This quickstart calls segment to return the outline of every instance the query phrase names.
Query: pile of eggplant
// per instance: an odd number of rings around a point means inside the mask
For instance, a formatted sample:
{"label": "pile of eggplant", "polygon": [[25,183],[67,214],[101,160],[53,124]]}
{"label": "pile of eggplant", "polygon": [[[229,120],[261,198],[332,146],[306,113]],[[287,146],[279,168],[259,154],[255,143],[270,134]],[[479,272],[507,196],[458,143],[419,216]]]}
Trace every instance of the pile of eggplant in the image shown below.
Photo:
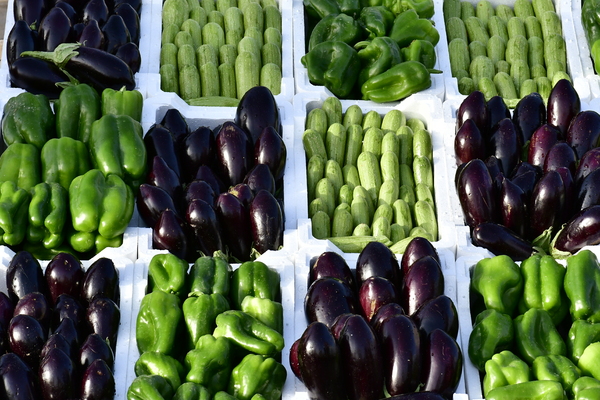
{"label": "pile of eggplant", "polygon": [[505,254],[517,261],[524,260],[538,250],[559,257],[564,257],[586,246],[600,243],[600,123],[600,116],[595,110],[582,110],[579,96],[569,80],[560,80],[553,88],[546,105],[539,94],[533,93],[523,98],[516,106],[512,115],[501,97],[493,97],[487,101],[481,92],[473,92],[462,102],[457,113],[454,149],[458,167],[455,179],[456,188],[466,223],[470,228],[474,245],[486,248],[496,255]]}
{"label": "pile of eggplant", "polygon": [[120,298],[119,275],[112,260],[105,258],[100,258],[84,271],[79,260],[67,253],[59,253],[49,263],[43,272],[38,260],[25,250],[15,254],[11,260],[6,271],[7,293],[0,292],[0,388],[0,399],[92,399],[113,400],[115,392],[115,384],[113,372],[120,315],[119,302]]}
{"label": "pile of eggplant", "polygon": [[129,91],[135,88],[134,74],[140,69],[141,57],[139,49],[141,0],[91,0],[85,1],[63,0],[14,0],[14,24],[5,40],[6,55],[12,87],[19,87],[35,94],[44,94],[52,99],[57,98],[62,88],[57,83],[70,82],[74,79],[78,82],[91,84],[100,92],[107,87],[118,90],[125,86]]}
{"label": "pile of eggplant", "polygon": [[269,88],[257,86],[247,91],[240,101],[233,121],[227,121],[213,130],[204,125],[190,132],[187,122],[178,109],[169,109],[162,120],[150,128],[144,137],[150,165],[147,181],[140,186],[136,202],[139,214],[146,225],[153,228],[153,248],[167,250],[181,258],[193,262],[202,255],[224,254],[229,260],[239,262],[248,261],[268,250],[278,250],[283,244],[284,217],[283,206],[283,180],[287,151],[281,133],[281,123],[277,104]]}
{"label": "pile of eggplant", "polygon": [[401,399],[423,399],[440,400],[451,398],[457,387],[462,373],[462,352],[456,341],[458,330],[458,315],[453,301],[443,293],[445,285],[438,253],[427,239],[417,237],[409,243],[399,263],[394,254],[385,245],[378,242],[369,243],[359,255],[354,274],[342,256],[334,252],[323,252],[310,266],[307,293],[303,304],[308,326],[300,338],[295,341],[290,350],[290,365],[295,375],[306,387],[310,399],[347,400],[378,400],[390,396],[408,396]]}

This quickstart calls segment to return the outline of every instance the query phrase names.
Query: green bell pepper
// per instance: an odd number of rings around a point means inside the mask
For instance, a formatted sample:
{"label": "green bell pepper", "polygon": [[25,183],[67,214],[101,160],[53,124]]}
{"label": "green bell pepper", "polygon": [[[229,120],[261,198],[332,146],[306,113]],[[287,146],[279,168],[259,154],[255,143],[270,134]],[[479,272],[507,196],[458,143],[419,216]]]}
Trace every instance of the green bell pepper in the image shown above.
{"label": "green bell pepper", "polygon": [[283,334],[283,307],[281,303],[268,299],[264,299],[252,296],[246,296],[242,302],[241,306],[241,310],[255,318],[264,324],[282,334]]}
{"label": "green bell pepper", "polygon": [[328,15],[333,14],[337,15],[341,12],[339,4],[336,0],[303,0],[304,8],[309,17],[314,18],[320,20]]}
{"label": "green bell pepper", "polygon": [[533,381],[525,382],[496,388],[490,391],[486,396],[486,400],[567,400],[562,386],[559,382],[551,381],[535,380]]}
{"label": "green bell pepper", "polygon": [[432,82],[430,73],[421,62],[414,61],[406,61],[395,65],[386,71],[367,80],[361,87],[362,96],[364,100],[369,100],[381,103],[401,100],[413,94],[431,87]]}
{"label": "green bell pepper", "polygon": [[471,288],[474,293],[482,296],[486,309],[494,309],[502,313],[512,316],[523,293],[523,279],[519,266],[508,256],[504,255],[501,255],[490,258],[484,258],[477,262],[473,269],[473,274],[471,280]]}
{"label": "green bell pepper", "polygon": [[127,400],[170,400],[173,395],[173,389],[167,380],[161,376],[157,375],[140,375],[133,380],[127,391]]}
{"label": "green bell pepper", "polygon": [[216,318],[216,327],[213,333],[214,337],[226,337],[234,344],[240,348],[253,353],[266,356],[272,356],[281,351],[284,346],[284,339],[282,334],[262,323],[250,315],[242,311],[236,310],[229,310],[219,314]]}
{"label": "green bell pepper", "polygon": [[141,122],[143,103],[143,95],[137,90],[128,90],[124,87],[118,90],[107,88],[102,91],[101,98],[101,114],[104,115],[110,114],[121,115],[127,115],[131,117],[136,121]]}
{"label": "green bell pepper", "polygon": [[207,294],[219,293],[226,298],[229,296],[232,267],[224,258],[218,257],[202,256],[197,259],[190,269],[189,276],[190,285],[189,290],[190,295],[197,295],[202,293]]}
{"label": "green bell pepper", "polygon": [[201,385],[191,382],[185,382],[178,387],[172,399],[173,400],[210,400],[214,400],[210,393],[206,388]]}
{"label": "green bell pepper", "polygon": [[588,345],[584,350],[580,357],[577,365],[581,370],[584,375],[591,376],[596,379],[600,381],[600,342],[595,342]]}
{"label": "green bell pepper", "polygon": [[10,98],[5,104],[1,123],[4,142],[8,145],[15,143],[26,143],[34,145],[39,151],[47,140],[55,136],[55,115],[51,107],[49,99],[43,94],[36,95],[29,92],[23,92],[18,95]]}
{"label": "green bell pepper", "polygon": [[131,188],[117,175],[109,174],[106,178],[99,169],[93,169],[75,178],[72,182],[69,189],[69,199],[72,224],[75,231],[70,238],[70,244],[76,251],[85,252],[99,247],[104,239],[108,240],[122,237],[133,214],[134,206],[134,197]]}
{"label": "green bell pepper", "polygon": [[360,0],[336,0],[340,8],[341,13],[343,13],[353,17],[357,17],[360,13],[362,8],[363,8]]}
{"label": "green bell pepper", "polygon": [[79,140],[87,144],[90,137],[92,124],[102,116],[100,95],[93,87],[87,84],[69,85],[63,89],[55,102],[56,124],[57,137],[68,137]]}
{"label": "green bell pepper", "polygon": [[188,297],[183,303],[182,307],[185,324],[187,329],[188,343],[189,348],[195,348],[198,339],[207,334],[211,334],[214,330],[216,326],[216,316],[229,309],[229,304],[226,298],[221,293],[206,294],[200,293],[196,295]]}
{"label": "green bell pepper", "polygon": [[505,350],[501,352],[494,354],[491,359],[485,363],[485,374],[483,378],[483,391],[485,397],[491,390],[500,387],[530,381],[530,369],[528,364],[509,350]]}
{"label": "green bell pepper", "polygon": [[251,400],[254,395],[260,394],[267,400],[277,400],[281,398],[283,386],[285,382],[287,373],[283,365],[272,358],[267,358],[254,354],[249,354],[243,358],[241,362],[233,369],[229,384],[228,392],[240,400]]}
{"label": "green bell pepper", "polygon": [[400,14],[404,11],[410,9],[415,10],[419,17],[427,19],[433,17],[434,13],[434,4],[433,0],[383,0],[383,5],[393,12],[396,16]]}
{"label": "green bell pepper", "polygon": [[181,385],[184,374],[185,376],[183,367],[179,361],[169,355],[159,352],[152,351],[142,353],[134,365],[134,371],[136,376],[147,375],[159,375],[166,379],[173,389],[174,392]]}
{"label": "green bell pepper", "polygon": [[24,143],[15,142],[8,146],[0,157],[0,182],[11,181],[15,183],[19,188],[29,190],[42,181],[41,175],[40,156],[40,151],[35,145]]}
{"label": "green bell pepper", "polygon": [[396,42],[388,37],[384,36],[382,37],[376,37],[370,41],[365,41],[357,43],[355,47],[358,51],[358,57],[360,58],[362,66],[358,79],[358,84],[362,86],[368,80],[390,69],[391,67],[404,61],[402,56],[401,51]]}
{"label": "green bell pepper", "polygon": [[469,357],[475,367],[482,371],[485,369],[486,362],[491,359],[494,354],[512,347],[514,332],[512,320],[510,316],[501,313],[493,309],[489,309],[478,314],[474,323],[473,329],[469,337],[468,350]]}
{"label": "green bell pepper", "polygon": [[338,41],[346,43],[351,46],[360,40],[363,34],[363,30],[359,24],[359,22],[349,15],[341,13],[336,15],[332,14],[324,17],[316,24],[311,33],[308,44],[308,51],[314,50],[315,46],[321,43],[326,42]]}
{"label": "green bell pepper", "polygon": [[216,393],[215,394],[212,400],[239,400],[234,396],[233,396],[225,391],[220,391]]}
{"label": "green bell pepper", "polygon": [[581,6],[581,21],[590,51],[590,55],[594,63],[594,67],[597,73],[600,69],[600,3],[596,0],[583,0]]}
{"label": "green bell pepper", "polygon": [[228,383],[232,368],[231,361],[231,348],[230,341],[224,337],[215,337],[209,334],[201,337],[196,344],[196,348],[188,352],[185,357],[184,364],[188,372],[186,377],[186,381],[196,383],[203,386],[212,394],[227,389]]}
{"label": "green bell pepper", "polygon": [[515,341],[521,357],[530,364],[539,356],[556,355],[561,355],[566,356],[566,344],[554,325],[548,312],[542,309],[533,308],[513,319],[515,336]]}
{"label": "green bell pepper", "polygon": [[88,145],[91,157],[92,167],[100,169],[105,175],[115,174],[120,177],[135,190],[145,179],[147,160],[147,154],[143,138],[143,130],[141,124],[127,115],[115,115],[109,114],[103,116],[92,124],[92,128]]}
{"label": "green bell pepper", "polygon": [[368,39],[370,40],[376,37],[382,37],[387,35],[387,33],[392,27],[395,16],[390,10],[383,6],[372,6],[368,7],[364,7],[361,11],[359,17],[360,22],[368,33]]}
{"label": "green bell pepper", "polygon": [[240,310],[243,299],[247,296],[254,296],[259,298],[268,299],[276,301],[280,296],[280,278],[279,273],[262,262],[258,261],[249,261],[241,264],[231,275],[231,286],[230,290],[231,304],[231,308]]}
{"label": "green bell pepper", "polygon": [[570,301],[570,312],[573,320],[582,319],[586,319],[590,322],[595,323],[600,322],[600,265],[595,254],[589,250],[586,249],[568,257],[566,271],[564,279],[564,287],[566,294]]}
{"label": "green bell pepper", "polygon": [[84,142],[68,137],[50,139],[41,149],[41,162],[42,180],[45,182],[57,182],[64,188],[68,190],[71,183],[74,178],[85,173],[91,169],[88,149]]}
{"label": "green bell pepper", "polygon": [[177,333],[181,332],[183,320],[183,313],[180,306],[179,299],[176,295],[160,291],[155,291],[145,295],[142,299],[136,321],[136,339],[137,347],[140,353],[155,351],[160,352],[175,357],[178,355],[178,341],[180,337]]}
{"label": "green bell pepper", "polygon": [[408,46],[414,40],[420,39],[429,41],[435,46],[438,42],[440,38],[439,33],[431,20],[424,18],[420,18],[417,12],[413,9],[409,9],[397,15],[391,28],[389,36],[398,43],[399,47],[402,48]]}
{"label": "green bell pepper", "polygon": [[11,181],[7,181],[0,184],[0,244],[13,246],[21,243],[25,238],[27,229],[28,213],[31,197],[28,191],[17,187],[15,183]]}
{"label": "green bell pepper", "polygon": [[171,253],[161,253],[153,256],[148,265],[148,291],[160,290],[180,296],[186,295],[186,290],[185,286],[186,282],[186,275],[188,267],[188,263]]}
{"label": "green bell pepper", "polygon": [[600,341],[600,323],[590,323],[584,320],[575,320],[572,324],[570,329],[569,329],[567,341],[567,353],[573,362],[577,363],[582,353],[588,345],[594,342]]}
{"label": "green bell pepper", "polygon": [[68,217],[68,191],[59,184],[42,182],[35,186],[31,190],[31,200],[28,211],[28,219],[27,240],[32,243],[42,243],[44,247],[50,249],[58,247],[62,244],[65,237],[64,231],[66,222]]}
{"label": "green bell pepper", "polygon": [[575,400],[594,400],[600,398],[600,381],[594,378],[587,376],[582,376],[574,382],[572,386],[573,398]]}
{"label": "green bell pepper", "polygon": [[435,51],[434,45],[430,42],[426,40],[418,40],[413,40],[409,46],[401,49],[402,55],[406,61],[412,60],[413,61],[417,61],[421,63],[428,69],[433,69],[435,65],[437,58]]}
{"label": "green bell pepper", "polygon": [[533,375],[539,380],[545,380],[556,381],[560,383],[568,394],[572,394],[572,386],[577,379],[581,376],[581,372],[577,366],[567,357],[560,355],[539,356],[533,361],[532,368]]}
{"label": "green bell pepper", "polygon": [[328,89],[336,96],[342,98],[349,96],[353,90],[360,70],[360,60],[355,49],[346,43],[337,41],[338,42],[324,42],[317,45],[302,57],[301,62],[307,69],[308,77],[311,83],[324,86]]}

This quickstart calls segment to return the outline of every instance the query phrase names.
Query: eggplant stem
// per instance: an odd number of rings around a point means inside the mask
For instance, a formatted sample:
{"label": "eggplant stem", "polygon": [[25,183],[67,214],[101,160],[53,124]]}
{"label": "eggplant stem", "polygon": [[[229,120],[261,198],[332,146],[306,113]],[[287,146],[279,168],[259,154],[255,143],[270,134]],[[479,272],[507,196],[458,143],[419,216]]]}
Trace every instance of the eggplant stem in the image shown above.
{"label": "eggplant stem", "polygon": [[63,69],[67,63],[71,58],[79,53],[76,50],[82,45],[79,43],[62,43],[56,47],[55,50],[50,52],[46,51],[26,51],[21,53],[20,56],[28,56],[38,58],[53,63],[60,68]]}

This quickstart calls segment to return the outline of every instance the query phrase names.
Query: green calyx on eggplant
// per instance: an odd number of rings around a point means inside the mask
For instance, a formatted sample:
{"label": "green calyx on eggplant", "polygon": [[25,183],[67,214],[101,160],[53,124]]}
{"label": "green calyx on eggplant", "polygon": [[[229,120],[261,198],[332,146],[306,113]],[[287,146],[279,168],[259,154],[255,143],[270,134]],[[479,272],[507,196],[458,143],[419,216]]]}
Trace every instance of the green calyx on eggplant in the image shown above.
{"label": "green calyx on eggplant", "polygon": [[276,132],[280,133],[281,128],[281,124],[278,107],[275,98],[270,90],[264,86],[255,86],[247,91],[241,98],[237,108],[235,117],[233,122],[247,133],[252,144],[256,142],[265,128],[270,126],[274,128]]}

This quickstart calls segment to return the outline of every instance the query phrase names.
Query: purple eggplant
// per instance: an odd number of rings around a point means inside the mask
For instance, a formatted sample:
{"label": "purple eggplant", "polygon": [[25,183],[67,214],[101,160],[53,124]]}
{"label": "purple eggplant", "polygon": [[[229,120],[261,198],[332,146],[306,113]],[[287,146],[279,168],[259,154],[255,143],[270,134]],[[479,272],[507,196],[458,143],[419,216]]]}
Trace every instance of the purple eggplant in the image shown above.
{"label": "purple eggplant", "polygon": [[70,19],[61,7],[52,7],[41,21],[38,30],[38,44],[37,49],[44,51],[54,51],[59,44],[71,41],[73,33]]}
{"label": "purple eggplant", "polygon": [[32,51],[36,49],[36,42],[37,32],[32,30],[30,26],[23,20],[16,20],[7,37],[4,44],[6,57],[7,57],[7,62],[9,66],[18,58],[23,51]]}
{"label": "purple eggplant", "polygon": [[458,312],[454,303],[448,296],[442,294],[424,303],[411,317],[415,322],[423,338],[427,337],[434,329],[442,329],[455,339],[457,338],[459,324],[458,317]]}
{"label": "purple eggplant", "polygon": [[271,193],[266,190],[260,190],[255,196],[250,205],[249,210],[249,215],[253,242],[253,246],[261,255],[268,250],[278,250],[283,244],[283,237],[284,225],[283,212],[278,201]]}
{"label": "purple eggplant", "polygon": [[500,224],[488,222],[479,224],[473,229],[472,236],[472,241],[475,246],[486,248],[495,255],[507,255],[516,261],[522,261],[531,256],[534,252],[533,244],[525,239],[517,235],[511,230]]}
{"label": "purple eggplant", "polygon": [[31,57],[19,57],[9,65],[10,82],[12,87],[21,88],[34,94],[44,94],[50,99],[57,99],[63,89],[56,84],[61,83],[68,82],[69,78],[54,64],[43,60]]}
{"label": "purple eggplant", "polygon": [[586,110],[578,113],[572,120],[568,128],[566,136],[566,141],[574,150],[579,160],[587,151],[598,146],[600,138],[600,114],[593,110]]}
{"label": "purple eggplant", "polygon": [[559,141],[551,147],[546,157],[543,170],[544,173],[562,167],[567,167],[574,175],[577,165],[577,156],[573,148],[563,141]]}
{"label": "purple eggplant", "polygon": [[47,12],[47,3],[43,0],[15,0],[13,4],[13,10],[12,10],[15,21],[24,20],[28,27],[34,26],[36,30],[43,17]]}
{"label": "purple eggplant", "polygon": [[39,399],[41,395],[37,386],[37,370],[35,374],[31,369],[17,354],[8,352],[0,357],[0,395],[3,399],[20,400],[35,400]]}
{"label": "purple eggplant", "polygon": [[202,126],[197,129],[187,134],[177,141],[178,147],[179,158],[182,168],[184,176],[182,178],[186,181],[191,181],[201,165],[212,166],[215,158],[215,139],[209,128]]}
{"label": "purple eggplant", "polygon": [[487,168],[493,181],[494,185],[493,185],[496,196],[500,192],[502,181],[504,180],[505,176],[504,172],[501,169],[499,160],[497,159],[495,155],[489,155],[484,161]]}
{"label": "purple eggplant", "polygon": [[131,41],[128,29],[122,17],[116,14],[112,14],[101,28],[105,39],[105,46],[104,50],[111,54],[115,54],[119,47]]}
{"label": "purple eggplant", "polygon": [[138,12],[134,9],[132,5],[128,3],[122,3],[114,8],[114,13],[122,18],[127,28],[130,38],[131,42],[137,45],[139,44],[140,36],[140,18]]}
{"label": "purple eggplant", "polygon": [[542,125],[546,123],[546,107],[543,99],[539,93],[533,92],[521,98],[515,107],[512,118],[521,145],[527,144],[534,132]]}
{"label": "purple eggplant", "polygon": [[372,316],[370,323],[377,335],[379,335],[382,323],[387,319],[396,315],[406,315],[402,306],[398,303],[388,303],[378,308],[377,312]]}
{"label": "purple eggplant", "polygon": [[167,250],[182,259],[186,259],[191,251],[191,245],[188,241],[188,230],[183,220],[171,209],[166,209],[161,213],[159,218],[153,228],[153,248]]}
{"label": "purple eggplant", "polygon": [[402,256],[400,263],[401,270],[403,275],[406,275],[414,262],[423,257],[430,256],[437,260],[441,266],[441,262],[437,251],[431,242],[425,238],[419,237],[415,237],[408,243]]}
{"label": "purple eggplant", "polygon": [[45,295],[39,292],[31,292],[19,299],[14,309],[14,316],[19,315],[28,315],[36,319],[44,330],[47,331],[50,326],[50,322],[52,313],[52,307]]}
{"label": "purple eggplant", "polygon": [[212,205],[200,199],[195,199],[188,203],[186,214],[186,220],[194,232],[197,243],[196,244],[201,252],[206,255],[211,255],[215,252],[221,250],[225,250],[221,236],[221,229],[215,209]]}
{"label": "purple eggplant", "polygon": [[255,86],[247,91],[240,100],[235,114],[234,123],[246,132],[253,146],[265,128],[270,126],[274,128],[277,133],[281,131],[280,120],[278,108],[274,97],[270,90],[263,86]]}
{"label": "purple eggplant", "polygon": [[13,302],[6,293],[0,291],[0,325],[7,327],[11,318],[13,317],[15,306]]}
{"label": "purple eggplant", "polygon": [[600,169],[596,169],[590,173],[582,180],[581,184],[578,189],[577,194],[577,203],[576,207],[577,211],[596,205],[600,205]]}
{"label": "purple eggplant", "polygon": [[378,336],[382,349],[384,374],[385,378],[385,386],[387,391],[391,396],[416,391],[419,384],[422,363],[421,344],[420,335],[417,327],[413,320],[405,315],[396,315],[384,320],[381,324]]}
{"label": "purple eggplant", "polygon": [[105,361],[110,369],[112,370],[114,363],[114,355],[113,351],[106,341],[97,334],[93,333],[88,335],[81,347],[78,354],[77,365],[83,372],[86,369],[97,359],[101,359]]}
{"label": "purple eggplant", "polygon": [[331,327],[338,316],[347,313],[355,313],[358,309],[356,297],[351,288],[346,283],[336,278],[328,277],[324,277],[313,282],[307,291],[304,301],[304,309],[306,318],[309,323],[317,321],[324,323],[327,327]]}
{"label": "purple eggplant", "polygon": [[456,133],[454,144],[454,150],[457,166],[476,158],[483,159],[486,157],[486,149],[485,140],[478,127],[473,119],[468,119],[461,126]]}
{"label": "purple eggplant", "polygon": [[229,188],[228,192],[232,194],[240,200],[245,207],[249,208],[251,203],[254,198],[254,193],[248,184],[244,183],[240,183],[236,185]]}
{"label": "purple eggplant", "polygon": [[494,183],[484,162],[479,159],[473,159],[466,164],[458,177],[457,188],[458,195],[466,224],[472,228],[481,223],[496,221],[498,213],[497,199],[494,195]]}
{"label": "purple eggplant", "polygon": [[600,146],[595,148],[591,149],[583,155],[583,156],[579,161],[577,169],[574,175],[574,180],[576,185],[580,185],[584,178],[595,169],[600,168]]}
{"label": "purple eggplant", "polygon": [[308,398],[312,400],[326,399],[331,400],[346,400],[346,385],[343,380],[343,373],[341,361],[341,351],[335,339],[326,324],[319,322],[312,322],[305,330],[298,342],[297,349],[297,353],[300,375],[308,393]]}
{"label": "purple eggplant", "polygon": [[201,165],[198,169],[194,178],[196,180],[201,180],[206,182],[210,184],[216,194],[219,194],[227,190],[226,186],[223,182],[213,171],[210,166],[206,165]]}
{"label": "purple eggplant", "polygon": [[435,329],[428,335],[427,339],[423,341],[423,366],[421,380],[423,384],[422,390],[439,393],[446,397],[451,397],[457,388],[461,377],[463,360],[461,350],[454,338],[444,331],[440,329]]}
{"label": "purple eggplant", "polygon": [[42,269],[38,260],[30,253],[26,251],[19,251],[13,257],[9,263],[6,272],[6,279],[8,290],[8,296],[15,305],[18,300],[27,294],[33,292],[39,292],[46,296],[48,295],[48,290],[46,281]]}
{"label": "purple eggplant", "polygon": [[444,277],[439,262],[434,258],[430,256],[425,256],[414,262],[406,275],[404,276],[403,285],[401,289],[401,304],[407,315],[411,316],[426,302],[444,293]]}
{"label": "purple eggplant", "polygon": [[504,179],[503,181],[500,198],[501,223],[521,237],[525,237],[527,232],[527,228],[529,224],[529,220],[527,212],[527,199],[526,195],[520,187],[508,179]]}
{"label": "purple eggplant", "polygon": [[76,328],[81,331],[84,325],[86,309],[76,298],[68,294],[62,294],[57,298],[55,308],[53,309],[51,323],[51,329],[55,330],[63,319],[70,318],[74,323]]}
{"label": "purple eggplant", "polygon": [[112,0],[113,2],[113,9],[116,9],[120,4],[127,3],[131,5],[134,9],[139,15],[141,12],[142,4],[142,0]]}
{"label": "purple eggplant", "polygon": [[254,164],[264,164],[268,165],[276,181],[283,178],[286,163],[287,151],[285,144],[280,134],[271,126],[266,126],[254,144]]}
{"label": "purple eggplant", "polygon": [[561,219],[561,224],[565,222],[577,211],[576,207],[576,203],[577,193],[575,182],[571,170],[566,167],[559,167],[555,170],[557,171],[561,177],[563,183],[565,194],[565,206],[563,215]]}
{"label": "purple eggplant", "polygon": [[90,0],[85,3],[82,12],[82,21],[85,23],[93,19],[98,22],[99,26],[103,26],[106,22],[110,14],[110,11],[105,0]]}
{"label": "purple eggplant", "polygon": [[489,119],[487,104],[485,97],[481,91],[473,91],[462,101],[457,111],[455,131],[456,133],[467,119],[472,119],[475,123],[484,137],[487,137],[488,133]]}
{"label": "purple eggplant", "polygon": [[554,248],[562,252],[575,253],[582,248],[586,246],[595,245],[600,243],[600,205],[595,205],[581,211],[572,217],[558,233],[554,241]]}
{"label": "purple eggplant", "polygon": [[86,270],[82,285],[80,298],[85,305],[89,304],[96,296],[100,296],[111,299],[118,305],[120,304],[120,297],[119,274],[112,259],[104,257],[101,257],[94,261],[90,267]]}
{"label": "purple eggplant", "polygon": [[183,139],[186,135],[190,133],[190,129],[188,124],[185,118],[178,109],[174,108],[168,108],[161,120],[159,124],[170,131],[172,133],[175,140],[176,144],[179,144],[181,139]]}
{"label": "purple eggplant", "polygon": [[209,204],[213,207],[215,207],[216,199],[217,196],[213,188],[210,184],[205,181],[199,180],[194,180],[186,187],[185,196],[185,202],[189,203],[194,200],[202,200]]}
{"label": "purple eggplant", "polygon": [[493,154],[499,161],[501,171],[506,175],[510,174],[514,169],[520,160],[521,146],[517,131],[513,122],[511,119],[505,119],[498,122],[497,128],[491,134],[488,144],[488,150],[489,154]]}
{"label": "purple eggplant", "polygon": [[530,170],[515,176],[511,179],[512,183],[518,186],[524,192],[526,200],[527,200],[526,204],[529,204],[530,199],[533,192],[533,190],[539,179],[538,172]]}
{"label": "purple eggplant", "polygon": [[543,124],[534,132],[530,139],[530,142],[528,148],[528,156],[527,161],[531,164],[540,168],[543,168],[545,163],[546,157],[552,147],[557,143],[560,133],[557,128],[549,124]]}
{"label": "purple eggplant", "polygon": [[230,121],[226,121],[223,125],[217,135],[215,144],[217,151],[216,155],[217,159],[218,173],[221,178],[227,186],[232,186],[243,181],[244,178],[250,169],[252,163],[251,152],[251,144],[246,133],[238,126]]}
{"label": "purple eggplant", "polygon": [[332,277],[340,279],[350,286],[354,290],[356,287],[353,275],[348,264],[340,254],[332,251],[327,251],[320,254],[315,261],[310,267],[308,281],[308,286],[318,279],[324,277]]}
{"label": "purple eggplant", "polygon": [[154,227],[160,218],[163,211],[170,210],[178,216],[178,209],[174,203],[173,199],[166,190],[160,187],[144,183],[139,186],[139,193],[136,198],[136,202],[139,214],[147,226]]}
{"label": "purple eggplant", "polygon": [[140,51],[138,45],[130,41],[119,46],[115,53],[115,56],[120,59],[128,65],[131,70],[133,74],[139,72],[141,65],[142,60]]}
{"label": "purple eggplant", "polygon": [[297,338],[290,347],[289,360],[290,367],[296,378],[303,382],[301,373],[300,368],[298,356],[298,347],[300,342],[300,338]]}
{"label": "purple eggplant", "polygon": [[44,345],[40,354],[41,359],[44,359],[52,349],[59,349],[66,353],[73,361],[79,350],[75,347],[70,344],[60,333],[54,333],[49,336]]}
{"label": "purple eggplant", "polygon": [[252,229],[249,215],[246,209],[239,199],[230,193],[225,192],[219,195],[216,202],[216,207],[219,223],[222,228],[224,242],[231,255],[241,261],[248,261],[250,257],[252,242]]}
{"label": "purple eggplant", "polygon": [[530,232],[529,236],[532,240],[536,238],[549,228],[558,229],[565,209],[565,193],[564,184],[559,173],[555,171],[549,171],[543,175],[534,188],[530,202],[529,210],[530,220]]}
{"label": "purple eggplant", "polygon": [[183,189],[179,181],[179,178],[176,172],[167,164],[163,158],[157,155],[153,158],[150,170],[146,182],[151,185],[159,187],[165,190],[172,199],[174,204],[177,201],[181,202],[183,193]]}
{"label": "purple eggplant", "polygon": [[28,365],[35,370],[39,364],[41,351],[47,339],[47,330],[46,332],[36,318],[24,314],[20,314],[14,316],[11,320],[8,329],[9,344],[12,352],[16,354]]}
{"label": "purple eggplant", "polygon": [[552,125],[558,128],[561,134],[560,139],[564,140],[567,136],[568,128],[572,120],[581,110],[581,104],[580,97],[570,81],[566,79],[560,79],[553,87],[550,93],[547,103],[547,122]]}
{"label": "purple eggplant", "polygon": [[274,194],[276,190],[275,180],[268,165],[264,164],[255,164],[248,172],[244,178],[242,183],[246,183],[255,195],[261,190],[265,190],[272,194]]}
{"label": "purple eggplant", "polygon": [[43,395],[43,400],[64,399],[69,399],[75,396],[79,389],[75,379],[76,369],[69,355],[58,348],[52,348],[48,353],[41,361],[38,372],[40,388]]}
{"label": "purple eggplant", "polygon": [[159,124],[154,124],[149,129],[144,138],[149,160],[153,159],[157,155],[163,158],[169,167],[179,176],[181,176],[178,156],[174,137],[170,130]]}
{"label": "purple eggplant", "polygon": [[356,264],[356,285],[360,288],[365,280],[372,276],[379,276],[388,279],[398,288],[402,280],[402,275],[398,261],[394,253],[386,246],[379,242],[375,241],[367,244],[359,255]]}
{"label": "purple eggplant", "polygon": [[365,280],[359,289],[358,298],[361,314],[369,323],[379,308],[388,303],[399,303],[399,294],[395,285],[388,279],[378,276],[371,276]]}
{"label": "purple eggplant", "polygon": [[510,109],[506,104],[505,100],[500,96],[494,96],[487,101],[488,119],[488,132],[495,130],[498,122],[505,118],[511,118],[511,114]]}
{"label": "purple eggplant", "polygon": [[63,337],[67,342],[70,347],[74,349],[80,346],[81,335],[72,319],[68,318],[64,318],[56,329],[52,334],[57,334]]}
{"label": "purple eggplant", "polygon": [[120,310],[117,304],[110,299],[102,297],[96,297],[89,305],[87,308],[86,319],[88,324],[91,328],[92,332],[97,334],[109,344],[114,352],[116,345],[121,316]]}
{"label": "purple eggplant", "polygon": [[59,0],[54,3],[54,6],[57,7],[61,8],[65,13],[71,22],[72,27],[73,26],[78,23],[78,21],[79,17],[76,9],[68,2],[63,0]]}
{"label": "purple eggplant", "polygon": [[115,381],[113,373],[105,361],[101,359],[97,359],[84,371],[81,383],[80,394],[81,392],[81,400],[113,400],[115,393]]}
{"label": "purple eggplant", "polygon": [[85,272],[82,267],[81,263],[74,255],[67,253],[59,253],[49,262],[44,273],[49,290],[50,295],[49,299],[54,305],[58,297],[62,294],[67,294],[78,298],[80,293],[82,283],[84,278]]}

